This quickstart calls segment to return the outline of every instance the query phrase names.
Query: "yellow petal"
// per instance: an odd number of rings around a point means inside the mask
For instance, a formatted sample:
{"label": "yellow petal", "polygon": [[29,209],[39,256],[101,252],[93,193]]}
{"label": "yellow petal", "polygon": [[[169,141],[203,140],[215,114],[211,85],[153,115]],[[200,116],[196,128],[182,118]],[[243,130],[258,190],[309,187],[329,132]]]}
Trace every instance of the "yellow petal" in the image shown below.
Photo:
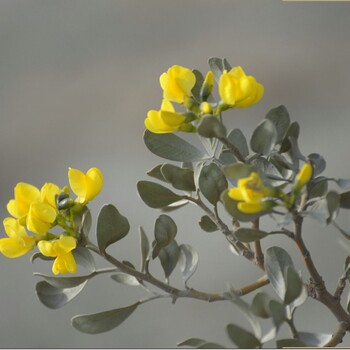
{"label": "yellow petal", "polygon": [[8,258],[16,258],[21,256],[25,254],[34,248],[35,244],[35,241],[33,237],[31,241],[32,244],[28,244],[24,245],[19,242],[18,240],[11,238],[3,238],[1,239],[0,240],[0,252],[5,256]]}
{"label": "yellow petal", "polygon": [[296,176],[295,182],[295,186],[297,189],[301,189],[306,183],[308,183],[312,176],[313,170],[313,168],[311,164],[309,163],[305,163]]}
{"label": "yellow petal", "polygon": [[242,195],[241,190],[238,188],[233,188],[228,191],[228,196],[232,199],[238,201],[244,201],[244,199]]}
{"label": "yellow petal", "polygon": [[85,202],[89,202],[90,201],[94,198],[101,192],[103,185],[103,175],[100,169],[99,169],[95,167],[88,170],[86,174],[86,187],[87,185]]}
{"label": "yellow petal", "polygon": [[53,242],[49,241],[42,240],[38,242],[37,246],[40,252],[45,256],[51,257],[55,257],[57,256],[56,251],[54,248]]}
{"label": "yellow petal", "polygon": [[237,204],[238,211],[239,210],[244,213],[251,214],[260,212],[266,209],[266,207],[261,203],[251,203],[241,202]]}
{"label": "yellow petal", "polygon": [[53,273],[56,275],[60,273],[65,274],[69,272],[71,273],[75,273],[77,271],[77,267],[73,254],[69,252],[68,254],[58,256],[55,260],[53,264],[52,269]]}
{"label": "yellow petal", "polygon": [[27,233],[24,227],[19,224],[18,220],[14,219],[15,218],[8,217],[3,220],[3,225],[5,229],[6,234],[11,238],[18,238],[16,239],[23,238],[21,239],[28,237]]}
{"label": "yellow petal", "polygon": [[161,108],[160,109],[164,111],[175,112],[175,109],[173,105],[169,100],[165,99],[163,99],[161,106]]}
{"label": "yellow petal", "polygon": [[50,205],[51,207],[56,208],[56,196],[60,194],[62,191],[58,186],[52,183],[45,183],[43,187],[41,189],[41,201]]}
{"label": "yellow petal", "polygon": [[86,191],[86,179],[85,174],[81,171],[77,169],[69,168],[68,175],[69,184],[74,194],[78,197],[78,201],[80,202],[84,202],[85,201]]}
{"label": "yellow petal", "polygon": [[40,234],[44,234],[50,229],[56,218],[58,212],[54,208],[49,205],[45,203],[40,202],[36,202],[31,204],[29,212],[27,218],[27,226],[29,230],[35,233]]}
{"label": "yellow petal", "polygon": [[232,106],[235,105],[236,99],[236,94],[238,82],[237,78],[234,77],[229,75],[227,71],[224,71],[220,78],[219,83],[219,93],[221,100],[227,104]]}

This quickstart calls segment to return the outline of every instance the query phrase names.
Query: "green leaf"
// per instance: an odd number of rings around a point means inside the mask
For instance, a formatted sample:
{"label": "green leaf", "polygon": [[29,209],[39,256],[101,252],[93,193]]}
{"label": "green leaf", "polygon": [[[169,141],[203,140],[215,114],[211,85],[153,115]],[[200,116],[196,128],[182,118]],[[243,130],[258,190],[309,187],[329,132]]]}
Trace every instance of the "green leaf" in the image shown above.
{"label": "green leaf", "polygon": [[185,285],[186,285],[189,279],[195,272],[197,268],[198,264],[198,254],[190,245],[186,244],[181,244],[179,248],[180,248],[180,256],[178,261],[179,265]]}
{"label": "green leaf", "polygon": [[212,221],[210,217],[206,215],[205,215],[203,216],[202,216],[200,221],[199,222],[200,227],[205,231],[208,232],[214,232],[219,230],[216,224]]}
{"label": "green leaf", "polygon": [[200,94],[202,85],[204,81],[204,78],[201,72],[195,69],[191,71],[194,73],[196,79],[195,84],[191,91],[191,92],[193,96],[197,102],[201,102],[201,99]]}
{"label": "green leaf", "polygon": [[165,164],[159,164],[147,172],[147,176],[148,175],[161,181],[167,182],[167,181],[164,177],[161,171],[161,167]]}
{"label": "green leaf", "polygon": [[288,129],[290,122],[289,114],[285,106],[281,105],[271,110],[270,110],[266,116],[265,118],[271,121],[274,125],[276,129],[277,133],[277,143],[280,143],[283,139]]}
{"label": "green leaf", "polygon": [[240,152],[244,159],[245,158],[249,155],[249,151],[247,141],[244,135],[240,129],[236,128],[237,129],[233,129],[229,134],[227,138]]}
{"label": "green leaf", "polygon": [[169,244],[161,249],[158,256],[165,274],[165,277],[168,278],[171,274],[175,268],[178,262],[180,254],[180,249],[176,241],[174,240]]}
{"label": "green leaf", "polygon": [[144,137],[144,141],[147,147],[151,152],[160,157],[171,160],[175,161],[186,162],[190,162],[197,161],[203,158],[205,154],[200,150],[183,139],[174,134],[156,134],[149,131],[145,129]]}
{"label": "green leaf", "polygon": [[279,247],[275,246],[276,247],[271,247],[266,250],[265,257],[265,269],[268,277],[273,288],[279,297],[284,300],[286,292],[286,286],[285,271],[288,266],[293,267],[293,263],[288,253],[283,249]]}
{"label": "green leaf", "polygon": [[82,283],[70,288],[58,288],[53,286],[46,281],[41,281],[36,284],[36,293],[40,301],[47,307],[53,309],[57,309],[62,307],[69,302],[80,293],[85,286],[88,280],[87,279]]}
{"label": "green leaf", "polygon": [[130,227],[129,223],[126,217],[120,214],[116,207],[111,204],[103,206],[99,214],[97,222],[97,240],[100,251],[105,251],[108,246],[122,239],[128,234]]}
{"label": "green leaf", "polygon": [[275,126],[272,121],[268,120],[269,119],[264,119],[256,128],[253,132],[250,143],[251,149],[255,152],[259,154],[268,155],[273,149],[277,141],[278,134]]}
{"label": "green leaf", "polygon": [[228,185],[226,178],[220,169],[215,163],[211,163],[211,164],[204,166],[201,171],[199,178],[199,187],[201,191],[208,201],[214,205],[220,200],[220,196],[223,191],[227,189]]}
{"label": "green leaf", "polygon": [[259,340],[250,332],[238,326],[233,324],[229,324],[226,328],[228,335],[232,342],[233,342],[240,348],[257,348],[261,346],[261,344]]}
{"label": "green leaf", "polygon": [[72,252],[77,264],[83,266],[89,270],[91,272],[95,271],[96,267],[94,259],[92,255],[88,249],[84,247],[78,246],[77,248],[72,251],[74,252]]}
{"label": "green leaf", "polygon": [[155,245],[153,249],[152,255],[152,259],[154,259],[158,256],[161,249],[169,244],[174,240],[177,233],[177,228],[176,224],[170,216],[163,214],[158,217],[155,223],[154,233],[155,235]]}
{"label": "green leaf", "polygon": [[349,209],[350,209],[350,191],[348,191],[340,194],[339,202],[340,208]]}
{"label": "green leaf", "polygon": [[235,231],[235,235],[237,239],[243,242],[247,242],[246,243],[255,241],[263,238],[269,235],[270,233],[256,229],[248,228],[239,228]]}
{"label": "green leaf", "polygon": [[321,347],[324,345],[332,338],[332,334],[319,333],[299,332],[298,331],[298,336],[301,341],[308,347]]}
{"label": "green leaf", "polygon": [[223,346],[216,343],[208,342],[205,340],[197,338],[191,338],[177,344],[177,346],[185,346],[199,349],[201,348],[205,349],[212,348],[224,348]]}
{"label": "green leaf", "polygon": [[239,162],[235,163],[235,164],[224,167],[223,171],[226,176],[233,180],[237,180],[241,178],[249,177],[251,173],[255,170],[252,166]]}
{"label": "green leaf", "polygon": [[277,301],[275,300],[271,300],[269,303],[269,308],[273,321],[274,324],[277,329],[278,330],[281,325],[286,319],[286,310],[284,306]]}
{"label": "green leaf", "polygon": [[138,192],[141,198],[149,207],[154,208],[160,208],[165,207],[180,200],[184,198],[183,196],[180,196],[174,193],[170,190],[159,184],[153,182],[147,181],[138,181],[137,186]]}
{"label": "green leaf", "polygon": [[115,309],[94,314],[78,315],[72,318],[72,326],[81,332],[91,334],[96,334],[109,331],[110,330],[117,327],[127,319],[136,309],[140,303],[138,302],[134,304],[123,308]]}
{"label": "green leaf", "polygon": [[179,190],[188,191],[195,191],[196,187],[194,181],[194,173],[192,169],[181,168],[171,164],[163,164],[160,170],[165,180],[171,184],[175,188]]}
{"label": "green leaf", "polygon": [[285,273],[286,283],[286,292],[284,298],[284,302],[285,304],[289,304],[299,297],[302,291],[303,285],[303,283],[299,275],[292,266],[287,266],[286,269]]}
{"label": "green leaf", "polygon": [[337,192],[333,191],[329,191],[326,196],[327,204],[329,215],[327,222],[328,224],[335,219],[339,211],[340,201],[340,196]]}
{"label": "green leaf", "polygon": [[223,192],[221,196],[221,200],[227,212],[235,219],[239,221],[246,222],[250,222],[254,220],[260,216],[264,213],[248,214],[240,212],[237,207],[238,201],[232,200],[228,195],[228,190]]}
{"label": "green leaf", "polygon": [[328,179],[322,176],[314,178],[312,181],[311,180],[308,184],[308,197],[309,199],[323,196],[327,193],[328,187]]}
{"label": "green leaf", "polygon": [[298,123],[296,122],[294,122],[290,124],[288,128],[285,136],[282,142],[279,152],[282,153],[289,151],[291,147],[291,143],[290,142],[289,137],[294,137],[292,138],[298,139],[300,131],[300,127]]}
{"label": "green leaf", "polygon": [[81,212],[78,215],[74,217],[74,221],[78,232],[86,236],[87,237],[90,231],[92,223],[92,218],[90,210],[85,206]]}
{"label": "green leaf", "polygon": [[149,241],[142,227],[140,225],[139,229],[140,235],[140,240],[141,258],[141,266],[140,271],[143,272],[145,268],[146,261],[147,261],[150,249],[150,246]]}
{"label": "green leaf", "polygon": [[225,58],[223,59],[216,57],[213,57],[209,58],[208,62],[210,69],[213,73],[216,81],[219,82],[221,76],[224,70],[228,70],[227,71],[231,70],[231,67]]}
{"label": "green leaf", "polygon": [[210,115],[209,115],[202,118],[197,127],[197,131],[200,136],[207,138],[224,138],[226,135],[226,129],[224,125],[222,124],[218,118]]}
{"label": "green leaf", "polygon": [[122,284],[130,286],[139,286],[140,284],[138,280],[133,276],[126,273],[120,272],[110,276],[115,281]]}
{"label": "green leaf", "polygon": [[257,293],[254,297],[251,305],[251,309],[254,314],[254,315],[258,316],[262,318],[267,318],[271,317],[271,311],[270,313],[269,303],[271,300],[270,296],[268,295],[264,292],[259,292],[261,293]]}
{"label": "green leaf", "polygon": [[71,288],[76,287],[84,283],[92,277],[91,275],[80,276],[74,277],[58,277],[50,276],[36,272],[32,274],[44,278],[46,282],[50,284],[52,287],[64,289],[67,288]]}
{"label": "green leaf", "polygon": [[276,341],[276,344],[277,348],[286,348],[290,347],[292,348],[301,347],[305,347],[305,343],[298,339],[291,338],[289,339],[281,339]]}
{"label": "green leaf", "polygon": [[324,171],[326,167],[326,162],[324,158],[320,155],[316,153],[313,153],[309,154],[307,158],[308,158],[312,165],[313,169],[313,176],[315,177]]}

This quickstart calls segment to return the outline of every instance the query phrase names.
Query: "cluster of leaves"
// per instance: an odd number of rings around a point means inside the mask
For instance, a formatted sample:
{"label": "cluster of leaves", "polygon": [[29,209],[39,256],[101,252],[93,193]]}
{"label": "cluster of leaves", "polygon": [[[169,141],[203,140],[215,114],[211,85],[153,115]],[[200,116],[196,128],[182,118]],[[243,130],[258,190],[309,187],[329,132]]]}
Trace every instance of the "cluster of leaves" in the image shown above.
{"label": "cluster of leaves", "polygon": [[[248,244],[252,242],[259,242],[268,236],[279,234],[294,239],[296,234],[288,228],[297,218],[313,217],[325,225],[335,224],[345,238],[350,239],[350,234],[341,228],[335,221],[340,209],[350,209],[350,190],[341,193],[328,189],[329,182],[335,182],[341,190],[350,187],[350,180],[330,178],[321,175],[327,165],[324,158],[315,152],[304,157],[298,146],[300,128],[298,122],[291,122],[286,107],[280,106],[271,110],[254,130],[248,142],[241,130],[236,128],[228,132],[221,118],[205,115],[197,125],[197,132],[204,148],[199,148],[175,134],[156,134],[146,130],[144,134],[145,145],[154,154],[169,161],[158,165],[146,173],[153,179],[137,182],[137,189],[141,198],[148,207],[163,210],[162,214],[156,219],[154,227],[154,239],[151,245],[144,230],[140,228],[141,265],[138,270],[131,262],[117,260],[106,252],[107,247],[121,240],[128,234],[130,227],[127,219],[112,205],[107,205],[102,208],[98,217],[96,234],[97,246],[90,242],[88,235],[91,224],[91,216],[87,209],[77,220],[78,236],[83,235],[82,245],[74,251],[77,262],[90,270],[87,275],[75,277],[55,277],[39,274],[44,280],[38,283],[36,288],[38,296],[42,303],[51,308],[62,307],[79,294],[91,278],[101,273],[112,273],[113,280],[131,286],[139,286],[149,291],[148,285],[156,286],[165,293],[152,292],[152,296],[125,307],[92,314],[74,316],[71,324],[80,331],[92,334],[104,332],[116,327],[126,319],[143,303],[163,297],[177,298],[189,296],[204,300],[203,294],[189,287],[189,279],[197,269],[198,255],[189,244],[180,244],[176,241],[177,227],[169,212],[193,203],[203,210],[203,215],[198,220],[200,228],[207,232],[221,231],[238,254],[254,261],[254,252]],[[244,313],[253,328],[252,332],[232,323],[226,326],[228,336],[237,347],[250,348],[259,347],[277,337],[280,327],[286,323],[293,333],[291,339],[278,339],[276,346],[321,346],[331,339],[332,335],[296,331],[293,317],[296,309],[305,302],[308,295],[305,282],[295,267],[289,254],[281,247],[271,246],[264,253],[265,260],[262,267],[267,276],[267,280],[279,299],[275,299],[265,292],[258,292],[249,305],[241,295],[231,287],[221,295],[211,298],[230,301]],[[279,211],[273,210],[251,214],[239,212],[237,202],[228,196],[229,187],[236,184],[239,179],[249,176],[254,170],[270,186],[288,192],[300,168],[300,163],[309,162],[313,169],[312,177],[292,207]],[[276,230],[269,232],[261,230],[257,227],[240,226],[249,222],[254,222],[263,216],[273,217],[278,224]],[[221,345],[197,338],[191,338],[177,345],[197,348],[222,347]],[[208,63],[217,80],[228,65],[227,61],[212,57]],[[182,273],[184,282],[184,289],[177,289],[169,284],[169,277],[178,265]],[[164,272],[164,282],[149,273],[149,264],[158,258]],[[105,258],[114,268],[97,269],[91,251]],[[192,91],[193,96],[199,98],[202,75],[195,70],[197,82]],[[269,332],[262,334],[259,319],[270,319],[272,326]],[[219,211],[223,209],[232,217],[229,226],[223,222]]]}

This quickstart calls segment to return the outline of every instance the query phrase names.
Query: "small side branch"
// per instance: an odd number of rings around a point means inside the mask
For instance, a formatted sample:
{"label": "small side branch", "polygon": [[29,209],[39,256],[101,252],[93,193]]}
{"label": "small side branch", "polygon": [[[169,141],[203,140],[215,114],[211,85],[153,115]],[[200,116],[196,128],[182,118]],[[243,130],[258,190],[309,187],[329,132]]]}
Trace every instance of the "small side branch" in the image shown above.
{"label": "small side branch", "polygon": [[269,279],[268,279],[267,275],[265,275],[263,276],[254,282],[243,287],[235,291],[238,293],[238,295],[242,296],[250,293],[270,283]]}
{"label": "small side branch", "polygon": [[[260,240],[256,240],[255,242],[254,240],[255,256],[255,262],[257,266],[263,270],[264,270],[264,256],[261,245],[261,241]],[[252,222],[252,228],[257,229],[259,229],[259,218],[258,218]]]}

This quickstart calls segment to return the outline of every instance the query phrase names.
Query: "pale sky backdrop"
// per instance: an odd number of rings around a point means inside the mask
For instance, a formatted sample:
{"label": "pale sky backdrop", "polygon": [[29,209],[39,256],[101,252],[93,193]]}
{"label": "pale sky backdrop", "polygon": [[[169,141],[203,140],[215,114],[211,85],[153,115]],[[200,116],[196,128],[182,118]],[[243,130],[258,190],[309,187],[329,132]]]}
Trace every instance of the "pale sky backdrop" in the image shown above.
{"label": "pale sky backdrop", "polygon": [[[232,66],[240,65],[265,85],[265,95],[260,103],[248,109],[233,112],[226,118],[230,127],[240,127],[249,138],[253,129],[271,108],[284,103],[292,118],[301,124],[301,148],[305,155],[316,151],[325,157],[328,165],[325,175],[350,178],[350,106],[350,20],[350,2],[284,2],[278,0],[0,0],[0,142],[1,176],[0,197],[1,219],[7,216],[6,204],[13,195],[13,188],[20,180],[40,187],[44,182],[54,182],[62,186],[66,184],[68,166],[86,170],[93,166],[100,167],[106,177],[102,194],[91,203],[95,226],[98,209],[105,203],[113,203],[129,219],[131,226],[129,236],[110,250],[118,257],[139,264],[139,243],[138,226],[142,224],[151,240],[154,222],[160,213],[145,206],[136,193],[136,181],[147,178],[146,171],[163,161],[149,152],[143,144],[144,119],[149,109],[158,109],[161,101],[159,75],[174,63],[207,72],[207,59],[212,56],[226,57]],[[38,278],[32,275],[33,271],[50,272],[49,263],[29,262],[29,254],[13,261],[0,256],[0,347],[84,347],[174,347],[177,342],[193,336],[231,346],[224,329],[229,322],[236,322],[250,330],[248,323],[236,308],[226,303],[208,303],[192,300],[180,300],[174,305],[167,299],[143,305],[119,328],[104,334],[91,336],[80,333],[71,327],[70,318],[76,314],[97,312],[128,305],[145,296],[142,290],[119,285],[106,276],[101,276],[90,282],[77,298],[60,310],[51,310],[43,306],[36,297],[34,288]],[[209,292],[224,291],[228,282],[238,287],[259,277],[259,271],[230,253],[225,240],[221,235],[202,232],[197,224],[202,212],[192,208],[171,214],[179,224],[178,242],[192,244],[199,253],[199,268],[190,286]],[[315,261],[331,290],[335,288],[347,254],[344,241],[338,242],[340,236],[335,230],[307,220],[305,237]],[[298,330],[332,332],[336,326],[336,321],[325,308],[310,300],[296,316]],[[291,253],[299,269],[298,252],[282,237],[276,241]],[[339,222],[349,229],[350,217],[345,214]],[[272,240],[265,240],[264,249],[276,243]],[[172,282],[180,281],[178,269]],[[280,338],[289,334],[283,326]],[[349,335],[343,345],[350,345]]]}

